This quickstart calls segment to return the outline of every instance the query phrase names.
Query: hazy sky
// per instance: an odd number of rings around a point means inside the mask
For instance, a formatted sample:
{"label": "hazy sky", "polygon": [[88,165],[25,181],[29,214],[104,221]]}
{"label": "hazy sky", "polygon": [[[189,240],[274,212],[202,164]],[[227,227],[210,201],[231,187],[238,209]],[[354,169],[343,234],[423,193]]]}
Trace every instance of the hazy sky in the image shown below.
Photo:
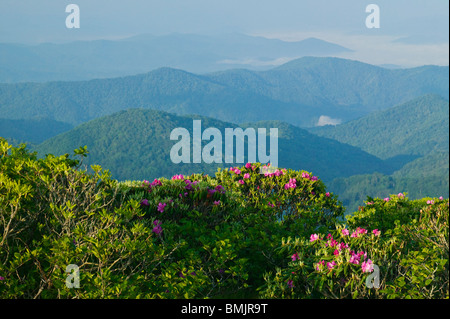
{"label": "hazy sky", "polygon": [[[114,39],[144,33],[160,35],[176,32],[185,33],[213,34],[238,32],[282,39],[291,41],[304,39],[313,36],[345,46],[356,51],[344,57],[352,58],[375,64],[389,63],[407,65],[435,64],[448,66],[449,54],[449,13],[449,0],[316,0],[312,1],[290,0],[161,0],[157,1],[147,0],[0,0],[0,42],[35,43],[98,39]],[[67,29],[65,23],[68,14],[65,10],[66,6],[73,3],[80,7],[80,29]],[[380,29],[368,29],[365,24],[366,17],[370,14],[365,12],[366,6],[372,3],[380,7]]]}

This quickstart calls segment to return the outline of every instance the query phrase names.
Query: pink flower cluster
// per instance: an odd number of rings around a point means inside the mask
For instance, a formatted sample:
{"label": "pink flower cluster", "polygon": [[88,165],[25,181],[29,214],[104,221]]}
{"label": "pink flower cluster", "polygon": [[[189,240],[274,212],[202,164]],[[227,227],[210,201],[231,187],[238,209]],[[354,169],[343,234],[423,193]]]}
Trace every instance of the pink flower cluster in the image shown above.
{"label": "pink flower cluster", "polygon": [[[350,237],[355,238],[359,237],[359,235],[366,234],[367,234],[368,231],[366,229],[358,227],[351,235]],[[381,231],[377,230],[379,229],[375,229],[371,232],[376,236],[377,236],[381,235]],[[349,230],[344,228],[341,232],[343,234],[341,235],[348,236],[349,234]]]}
{"label": "pink flower cluster", "polygon": [[172,180],[183,180],[184,178],[185,177],[181,174],[179,175],[174,175],[172,178]]}
{"label": "pink flower cluster", "polygon": [[367,253],[362,251],[355,253],[354,251],[350,251],[351,256],[349,261],[347,262],[354,264],[359,264],[361,260],[361,257],[364,256],[364,261],[367,257]]}
{"label": "pink flower cluster", "polygon": [[189,179],[187,179],[184,181],[186,185],[185,188],[186,190],[191,191],[193,190],[193,186],[196,186],[198,183],[198,181],[191,182]]}
{"label": "pink flower cluster", "polygon": [[303,172],[301,176],[303,176],[301,177],[312,181],[317,181],[318,179],[319,178],[315,176],[311,176],[309,173]]}
{"label": "pink flower cluster", "polygon": [[[367,259],[367,252],[361,251],[357,253],[349,248],[348,244],[343,242],[339,242],[333,238],[332,234],[328,234],[326,238],[325,246],[327,247],[334,248],[333,256],[338,256],[342,253],[346,251],[350,253],[350,257],[347,262],[352,264],[361,265],[362,272],[369,272],[373,271],[373,262],[369,259]],[[323,260],[315,264],[316,271],[321,271],[325,269],[331,270],[335,268],[336,264],[336,261],[332,261],[327,263]],[[354,238],[369,233],[366,229],[359,227],[349,236]],[[318,234],[312,234],[310,238],[310,243],[320,239]],[[344,228],[340,231],[343,236],[347,236],[350,234],[349,230]],[[375,228],[372,232],[375,236],[379,236],[382,232]],[[298,259],[298,253],[291,256],[292,260]]]}
{"label": "pink flower cluster", "polygon": [[157,220],[156,219],[153,223],[155,227],[154,227],[152,231],[156,234],[159,235],[160,235],[162,231],[163,231],[161,226],[161,222]]}
{"label": "pink flower cluster", "polygon": [[285,173],[286,173],[284,169],[282,170],[277,169],[273,172],[265,172],[264,175],[265,177],[269,177],[285,175]]}
{"label": "pink flower cluster", "polygon": [[157,210],[162,213],[163,213],[167,204],[165,203],[161,203],[161,201],[158,205],[158,206]]}
{"label": "pink flower cluster", "polygon": [[325,245],[327,247],[332,247],[336,248],[333,254],[335,255],[339,255],[339,252],[344,249],[346,249],[349,247],[348,244],[347,244],[343,242],[339,243],[339,242],[335,240],[331,234],[328,234],[327,237],[327,241]]}
{"label": "pink flower cluster", "polygon": [[252,169],[254,172],[255,166],[252,165],[252,163],[248,163],[245,165],[245,168],[250,169]]}
{"label": "pink flower cluster", "polygon": [[296,188],[296,179],[290,179],[288,183],[286,184],[285,184],[284,188],[287,190],[291,188],[294,189]]}
{"label": "pink flower cluster", "polygon": [[162,182],[160,180],[156,179],[154,179],[154,180],[151,184],[149,181],[145,180],[143,182],[143,187],[148,188],[148,192],[151,192],[153,187],[160,186],[162,185]]}
{"label": "pink flower cluster", "polygon": [[242,173],[241,172],[239,168],[237,166],[236,168],[230,167],[230,171],[234,172],[237,176],[238,175]]}
{"label": "pink flower cluster", "polygon": [[366,261],[362,262],[361,267],[363,272],[372,272],[374,270],[373,263],[369,258],[366,263]]}

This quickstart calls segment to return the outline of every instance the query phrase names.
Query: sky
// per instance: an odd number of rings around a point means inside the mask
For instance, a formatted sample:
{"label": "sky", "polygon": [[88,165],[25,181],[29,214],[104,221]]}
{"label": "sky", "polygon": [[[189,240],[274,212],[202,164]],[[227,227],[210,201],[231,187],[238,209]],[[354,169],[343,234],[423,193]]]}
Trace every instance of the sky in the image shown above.
{"label": "sky", "polygon": [[[374,64],[393,64],[405,66],[414,66],[428,64],[449,65],[449,0],[316,0],[312,1],[292,0],[146,0],[7,0],[0,0],[0,42],[33,43],[102,39],[117,39],[144,33],[158,35],[174,33],[191,33],[211,35],[237,32],[291,41],[298,41],[310,37],[315,37],[342,45],[354,50],[341,57],[354,59]],[[65,24],[66,18],[69,14],[65,12],[66,6],[73,3],[80,7],[80,29],[68,29]],[[368,15],[365,8],[370,4],[376,4],[380,9],[380,27],[368,29],[365,22]]]}

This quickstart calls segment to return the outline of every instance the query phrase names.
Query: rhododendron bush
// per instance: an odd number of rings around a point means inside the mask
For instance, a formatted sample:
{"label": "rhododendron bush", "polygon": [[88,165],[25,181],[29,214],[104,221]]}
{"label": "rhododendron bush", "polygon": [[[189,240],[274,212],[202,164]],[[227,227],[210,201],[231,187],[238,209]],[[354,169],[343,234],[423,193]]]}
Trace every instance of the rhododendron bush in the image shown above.
{"label": "rhododendron bush", "polygon": [[[27,151],[24,145],[15,149],[0,139],[0,298],[329,298],[439,298],[448,296],[448,200],[434,198],[412,201],[402,194],[392,196],[387,200],[369,198],[365,206],[345,220],[343,207],[336,196],[328,191],[320,179],[309,172],[291,170],[253,163],[217,171],[214,177],[202,174],[184,175],[140,181],[118,182],[99,166],[93,166],[89,172],[82,168],[82,159],[88,154],[85,148],[76,149],[77,160],[49,155],[42,159]],[[67,285],[67,265],[75,265],[79,268],[80,286],[76,288]],[[380,288],[368,288],[365,280],[379,270]]]}
{"label": "rhododendron bush", "polygon": [[279,252],[286,258],[288,264],[265,276],[266,283],[262,290],[262,295],[267,298],[449,298],[449,247],[448,234],[449,200],[441,198],[410,201],[403,193],[386,199],[369,199],[364,206],[327,234],[311,234],[310,238],[294,236],[283,239]]}

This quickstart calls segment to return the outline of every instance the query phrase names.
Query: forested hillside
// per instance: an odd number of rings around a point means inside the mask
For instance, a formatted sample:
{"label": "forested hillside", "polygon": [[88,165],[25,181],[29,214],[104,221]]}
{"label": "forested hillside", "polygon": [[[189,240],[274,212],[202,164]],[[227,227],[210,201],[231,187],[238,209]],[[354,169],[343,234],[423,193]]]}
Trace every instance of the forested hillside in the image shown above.
{"label": "forested hillside", "polygon": [[[225,128],[237,128],[235,124],[223,122],[210,118],[194,116],[180,116],[160,111],[140,109],[131,109],[123,111],[82,124],[68,132],[59,135],[46,141],[35,148],[41,154],[51,153],[56,154],[71,153],[74,149],[86,145],[90,153],[87,164],[98,164],[108,168],[112,173],[114,177],[120,180],[150,179],[177,174],[190,174],[196,172],[203,172],[211,174],[219,167],[227,167],[233,164],[193,164],[173,164],[170,158],[170,151],[176,141],[170,141],[170,134],[173,129],[180,127],[185,128],[192,134],[193,119],[201,119],[202,130],[211,127],[218,128],[222,133],[223,138]],[[392,173],[398,167],[398,163],[393,165],[350,145],[343,144],[334,140],[317,136],[290,124],[271,121],[273,122],[260,122],[242,125],[241,127],[266,128],[268,134],[270,128],[278,128],[278,153],[279,165],[285,167],[315,171],[322,180],[329,181],[337,177],[346,177],[357,174],[376,172]],[[267,137],[267,154],[270,154],[269,141]],[[244,152],[247,156],[247,145]],[[203,145],[208,143],[203,140]],[[224,138],[222,144],[224,148]]]}
{"label": "forested hillside", "polygon": [[402,155],[427,155],[435,150],[440,151],[449,149],[449,102],[440,96],[432,94],[420,97],[389,109],[373,113],[367,116],[336,126],[313,127],[310,131],[318,135],[328,137],[358,147],[372,154],[384,159]]}
{"label": "forested hillside", "polygon": [[37,144],[41,143],[50,138],[63,132],[68,131],[73,127],[70,124],[49,119],[39,118],[41,119],[17,119],[19,120],[4,119],[0,118],[0,136],[16,141],[15,144],[22,142]]}

